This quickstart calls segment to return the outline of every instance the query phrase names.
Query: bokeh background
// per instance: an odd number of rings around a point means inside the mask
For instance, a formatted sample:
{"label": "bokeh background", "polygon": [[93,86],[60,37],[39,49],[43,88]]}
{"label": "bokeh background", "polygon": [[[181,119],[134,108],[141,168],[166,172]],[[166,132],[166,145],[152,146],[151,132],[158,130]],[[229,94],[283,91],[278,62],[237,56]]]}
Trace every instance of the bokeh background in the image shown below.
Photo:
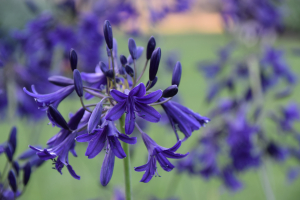
{"label": "bokeh background", "polygon": [[[162,9],[162,2],[158,0],[132,0],[138,16],[119,23],[113,26],[114,36],[117,40],[119,54],[129,55],[127,41],[129,37],[134,38],[138,46],[146,46],[148,39],[151,35],[155,36],[157,44],[162,50],[162,60],[158,74],[159,80],[156,88],[164,88],[171,83],[172,69],[167,62],[180,60],[183,68],[182,78],[179,89],[180,103],[205,116],[214,108],[215,104],[208,104],[205,97],[209,87],[208,83],[198,68],[199,62],[215,60],[218,49],[232,41],[232,36],[225,30],[223,21],[220,11],[223,1],[215,0],[194,0],[189,8],[181,12],[168,13],[164,16],[152,21],[149,7],[158,10]],[[77,148],[78,158],[70,157],[70,162],[81,177],[80,181],[73,179],[64,168],[63,175],[52,169],[51,160],[45,163],[33,173],[26,192],[20,199],[40,200],[55,199],[113,199],[116,189],[122,190],[124,183],[122,160],[116,159],[114,174],[110,183],[104,188],[99,182],[100,170],[104,155],[102,154],[91,160],[84,156],[86,145],[78,143]],[[205,180],[201,176],[178,173],[175,168],[172,172],[166,172],[159,168],[158,172],[162,176],[154,178],[147,184],[139,182],[143,174],[136,172],[132,169],[133,199],[147,199],[156,197],[162,200],[172,196],[180,199],[235,200],[266,199],[264,192],[259,169],[252,169],[238,175],[244,184],[242,189],[235,192],[226,189],[221,181],[217,179]],[[6,141],[11,127],[15,125],[18,129],[18,141],[17,154],[27,149],[29,144],[45,144],[50,137],[60,130],[47,125],[48,121],[43,115],[37,118],[22,116],[15,113],[17,97],[13,87],[17,72],[6,75],[2,67],[1,77],[9,82],[6,89],[8,93],[8,105],[1,115],[1,132],[0,143]],[[42,13],[46,12],[51,13],[65,23],[76,24],[76,21],[61,19],[66,16],[65,10],[58,10],[57,5],[63,1],[49,1],[38,0],[34,1],[0,0],[0,19],[1,41],[14,30],[23,30],[27,22],[34,19]],[[300,77],[300,49],[300,5],[298,0],[286,0],[284,10],[285,15],[284,20],[285,30],[276,36],[275,47],[279,47],[284,50],[287,62],[291,67],[296,76]],[[300,180],[296,179],[292,184],[287,181],[286,175],[289,165],[300,165],[296,160],[290,159],[278,164],[270,160],[265,163],[267,175],[276,199],[298,199],[300,195]],[[176,141],[172,129],[164,124],[149,124],[146,131],[157,143],[165,147],[171,147]],[[147,151],[139,137],[138,143],[132,151],[132,167],[139,166],[145,163],[147,159]],[[80,101],[75,96],[68,98],[60,104],[59,109],[65,118],[80,107]],[[181,153],[188,152],[198,141],[205,128],[201,128],[199,131],[195,131],[191,139],[184,142],[180,149]],[[62,72],[70,75],[69,69],[59,60],[61,56],[56,56],[56,60],[51,63],[51,72]],[[294,89],[294,93],[282,101],[282,104],[292,101],[298,103],[300,87],[298,83]],[[80,7],[81,1],[76,1],[76,8],[83,13],[89,13],[91,8],[88,4]],[[1,155],[0,160],[0,169],[4,168],[5,156]],[[274,99],[265,100],[264,105],[271,106]],[[102,25],[103,21],[99,20],[98,25],[99,33],[102,33]],[[105,47],[103,42],[100,46],[101,52],[105,56]],[[138,62],[140,72],[143,65],[144,59]],[[276,132],[276,127],[268,125],[269,130]],[[39,9],[36,13],[31,5],[37,5]],[[55,54],[63,54],[63,50],[58,50]],[[213,119],[207,126],[211,126],[215,123]],[[242,57],[243,53],[235,55],[237,58]],[[111,7],[105,11],[110,14],[110,9],[114,12]],[[22,59],[16,55],[15,60]],[[147,82],[146,77],[141,80]],[[227,93],[221,94],[225,97]]]}

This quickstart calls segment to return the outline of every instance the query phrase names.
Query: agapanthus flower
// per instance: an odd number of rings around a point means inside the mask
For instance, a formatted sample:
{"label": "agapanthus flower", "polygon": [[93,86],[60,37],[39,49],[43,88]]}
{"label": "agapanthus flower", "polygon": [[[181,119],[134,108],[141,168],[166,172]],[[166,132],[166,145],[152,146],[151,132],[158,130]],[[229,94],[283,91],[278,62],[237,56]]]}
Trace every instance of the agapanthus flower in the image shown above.
{"label": "agapanthus flower", "polygon": [[116,156],[121,159],[126,157],[126,155],[123,149],[119,140],[129,144],[135,144],[136,142],[136,137],[131,138],[124,134],[121,134],[117,129],[112,121],[106,121],[105,123],[104,121],[101,129],[95,129],[93,134],[84,134],[77,137],[76,140],[78,142],[89,142],[85,155],[89,158],[93,158],[101,152],[104,147],[106,143],[106,141],[108,142],[115,156]]}
{"label": "agapanthus flower", "polygon": [[[32,149],[36,151],[40,159],[45,160],[49,160],[49,159],[53,160],[55,164],[55,168],[58,172],[62,174],[61,170],[66,165],[69,172],[74,178],[79,180],[81,178],[75,172],[72,167],[69,163],[68,159],[68,155],[69,151],[73,153],[74,156],[78,156],[74,152],[75,138],[76,138],[78,133],[76,131],[72,132],[68,130],[63,129],[56,135],[48,141],[48,145],[52,146],[51,147],[47,149],[41,149],[31,146],[29,147]],[[73,130],[77,128],[79,123],[83,116],[85,110],[84,109],[80,109],[69,121],[69,125]],[[57,160],[54,159],[58,156]]]}
{"label": "agapanthus flower", "polygon": [[[188,108],[181,105],[181,104],[171,101],[169,101],[161,105],[166,113],[172,126],[178,140],[179,140],[179,137],[177,131],[177,126],[180,131],[185,135],[185,139],[186,139],[191,136],[192,132],[199,129],[199,128],[203,126],[210,121],[210,119],[194,112]],[[162,98],[158,100],[161,102],[165,100],[166,99]]]}
{"label": "agapanthus flower", "polygon": [[113,107],[108,113],[105,118],[110,121],[114,121],[120,118],[126,110],[125,131],[126,134],[130,134],[133,132],[135,125],[135,114],[144,119],[151,122],[159,122],[161,115],[155,109],[148,105],[157,101],[162,95],[162,91],[158,90],[149,94],[145,96],[146,92],[146,89],[143,83],[140,83],[127,94],[122,93],[117,90],[111,90],[111,94],[114,99],[119,103]]}
{"label": "agapanthus flower", "polygon": [[135,167],[135,171],[145,171],[145,172],[140,182],[145,182],[145,183],[149,182],[152,178],[154,176],[159,176],[158,171],[157,173],[156,161],[158,161],[160,165],[164,170],[168,172],[172,170],[175,166],[168,160],[168,158],[175,159],[180,159],[185,157],[190,153],[183,154],[175,153],[179,148],[181,145],[181,141],[178,141],[173,147],[169,148],[162,147],[160,146],[151,138],[145,133],[141,133],[145,145],[148,151],[148,160],[146,164],[138,167]]}

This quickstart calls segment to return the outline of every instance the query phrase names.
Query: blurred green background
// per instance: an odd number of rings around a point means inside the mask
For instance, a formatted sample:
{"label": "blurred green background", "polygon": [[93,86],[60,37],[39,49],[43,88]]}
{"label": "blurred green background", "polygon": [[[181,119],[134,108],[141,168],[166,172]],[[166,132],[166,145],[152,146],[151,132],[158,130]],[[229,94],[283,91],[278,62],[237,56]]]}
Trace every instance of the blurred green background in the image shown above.
{"label": "blurred green background", "polygon": [[[154,178],[147,184],[138,182],[144,173],[134,171],[133,167],[139,166],[147,162],[147,151],[139,136],[138,141],[132,156],[132,182],[134,199],[146,199],[151,196],[162,198],[175,196],[181,199],[232,200],[265,199],[258,170],[252,170],[239,176],[244,183],[244,189],[235,193],[228,192],[218,180],[205,181],[200,176],[178,175],[175,168],[172,172],[165,172],[158,166],[158,173],[162,176]],[[51,160],[47,162],[33,174],[25,194],[21,199],[39,200],[66,199],[111,199],[115,186],[123,188],[124,182],[122,160],[116,158],[114,173],[111,181],[107,187],[102,187],[99,182],[100,170],[104,155],[104,151],[95,158],[90,160],[84,156],[86,145],[78,142],[76,148],[79,158],[70,157],[70,162],[77,174],[81,175],[81,181],[76,180],[70,176],[67,170],[63,168],[63,175],[52,169]],[[197,69],[197,63],[202,60],[213,60],[217,49],[229,42],[230,38],[225,35],[213,35],[192,34],[188,35],[157,35],[157,44],[162,50],[162,59],[172,50],[178,50],[183,69],[182,80],[179,89],[179,93],[184,105],[203,115],[207,114],[211,107],[206,105],[204,100],[208,85]],[[11,125],[16,125],[18,129],[18,142],[17,153],[24,151],[29,144],[45,144],[48,139],[60,130],[47,125],[47,119],[36,124],[25,119],[14,118],[10,121],[6,120],[1,122],[1,133],[0,144],[7,139]],[[293,160],[280,165],[273,165],[271,161],[266,164],[269,179],[277,200],[299,199],[300,193],[300,179],[296,180],[293,184],[288,184],[286,180],[286,169],[291,164],[295,164]],[[175,142],[175,137],[172,130],[159,124],[152,124],[146,131],[160,146],[171,147]],[[300,76],[300,58],[292,54],[292,49],[299,47],[300,39],[282,38],[275,45],[286,50],[288,62],[297,75]],[[66,119],[68,119],[68,113],[76,111],[80,106],[79,100],[69,97],[58,108]],[[159,71],[159,81],[155,88],[166,88],[171,82],[171,73],[165,65],[161,65]],[[192,137],[183,144],[179,151],[181,153],[186,153],[197,141],[199,137],[203,132],[203,127],[198,131],[194,132]],[[114,37],[118,40],[119,54],[127,55],[127,36],[117,32]],[[146,46],[148,36],[144,38],[135,38],[138,46]],[[299,103],[299,93],[295,92],[290,99]],[[4,167],[5,156],[0,156],[0,170]],[[140,71],[144,62],[142,58],[138,65]],[[300,91],[299,84],[294,91]],[[214,119],[207,126],[213,125]]]}

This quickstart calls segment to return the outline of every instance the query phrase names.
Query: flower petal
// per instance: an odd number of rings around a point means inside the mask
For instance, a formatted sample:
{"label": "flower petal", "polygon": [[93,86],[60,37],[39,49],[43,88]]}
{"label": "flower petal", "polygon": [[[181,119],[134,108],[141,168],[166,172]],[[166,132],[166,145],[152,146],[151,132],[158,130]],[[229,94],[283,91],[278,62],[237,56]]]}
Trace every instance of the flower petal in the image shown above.
{"label": "flower petal", "polygon": [[119,139],[124,142],[130,144],[136,144],[137,140],[137,138],[135,137],[131,137],[131,138],[128,136],[124,134],[119,134]]}
{"label": "flower petal", "polygon": [[128,97],[129,96],[117,90],[114,89],[110,91],[111,96],[118,102],[120,102],[126,100]]}
{"label": "flower petal", "polygon": [[94,139],[89,142],[85,155],[88,156],[89,159],[91,159],[93,158],[100,153],[103,148],[105,144],[106,139],[106,135],[101,129],[101,131],[97,133],[97,135]]}
{"label": "flower petal", "polygon": [[126,107],[126,101],[122,101],[124,102],[120,102],[111,109],[105,117],[105,119],[109,120],[110,121],[114,121],[118,119],[122,116],[125,111]]}
{"label": "flower petal", "polygon": [[162,90],[158,90],[156,91],[151,93],[145,96],[141,97],[137,97],[136,100],[137,102],[145,104],[148,104],[156,102],[157,100],[161,98],[162,94]]}
{"label": "flower petal", "polygon": [[122,147],[120,142],[119,141],[117,137],[113,136],[108,136],[108,139],[110,146],[111,149],[115,155],[117,157],[121,159],[125,158],[126,156],[126,155]]}
{"label": "flower petal", "polygon": [[126,115],[125,122],[125,133],[129,135],[130,134],[132,133],[135,127],[135,115],[133,109],[131,108]]}
{"label": "flower petal", "polygon": [[97,135],[88,134],[84,134],[82,135],[81,135],[75,138],[76,141],[79,142],[88,142],[92,140],[93,138],[97,136]]}
{"label": "flower petal", "polygon": [[178,159],[186,157],[189,153],[189,152],[185,154],[174,153],[171,151],[167,150],[162,152],[163,156],[168,157],[166,158]]}
{"label": "flower petal", "polygon": [[146,89],[143,83],[141,83],[139,84],[130,91],[128,96],[130,96],[143,97],[146,93]]}
{"label": "flower petal", "polygon": [[148,166],[148,163],[146,163],[146,164],[138,167],[134,167],[134,170],[139,172],[144,171],[146,171]]}
{"label": "flower petal", "polygon": [[140,104],[142,103],[135,102],[135,106],[137,115],[146,120],[150,122],[159,122],[159,121],[161,117],[160,113],[157,111],[152,107],[145,104]]}
{"label": "flower petal", "polygon": [[72,176],[74,178],[78,180],[80,180],[80,176],[77,175],[73,169],[71,165],[67,165],[67,168],[69,172]]}
{"label": "flower petal", "polygon": [[107,153],[105,155],[103,163],[101,168],[100,177],[100,181],[103,186],[106,186],[109,182],[111,179],[113,173],[115,158],[115,156],[111,148],[107,148],[109,149]]}

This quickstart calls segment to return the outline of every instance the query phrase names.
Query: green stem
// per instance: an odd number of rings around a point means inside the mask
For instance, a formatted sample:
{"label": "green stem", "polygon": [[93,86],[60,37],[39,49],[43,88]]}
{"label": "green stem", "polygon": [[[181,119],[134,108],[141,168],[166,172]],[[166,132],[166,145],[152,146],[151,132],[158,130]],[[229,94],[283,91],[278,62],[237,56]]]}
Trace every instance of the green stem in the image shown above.
{"label": "green stem", "polygon": [[[132,199],[131,194],[131,179],[130,164],[130,160],[129,145],[126,143],[122,142],[123,144],[123,148],[126,155],[127,155],[126,158],[123,159],[124,169],[125,187],[125,192],[126,200],[130,200]],[[124,115],[119,119],[120,125],[120,131],[125,134],[125,127],[124,129],[125,123],[125,115]]]}

